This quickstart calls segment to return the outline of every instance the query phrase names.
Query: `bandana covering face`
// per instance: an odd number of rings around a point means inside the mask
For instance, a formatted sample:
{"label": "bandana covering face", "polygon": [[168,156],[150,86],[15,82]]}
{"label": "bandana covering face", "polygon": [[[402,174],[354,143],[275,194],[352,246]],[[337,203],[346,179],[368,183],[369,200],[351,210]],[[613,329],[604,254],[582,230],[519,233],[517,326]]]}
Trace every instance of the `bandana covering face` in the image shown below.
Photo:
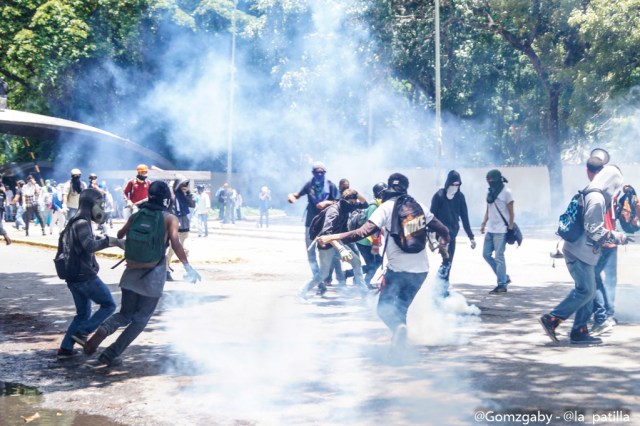
{"label": "bandana covering face", "polygon": [[320,173],[314,173],[314,176],[311,181],[311,186],[309,194],[314,204],[318,204],[319,202],[326,201],[329,197],[329,184],[325,177],[325,173],[324,172]]}
{"label": "bandana covering face", "polygon": [[453,199],[453,198],[458,191],[459,190],[459,186],[449,186],[447,189],[446,197],[450,200]]}
{"label": "bandana covering face", "polygon": [[500,170],[494,169],[487,172],[487,180],[490,180],[488,194],[486,199],[489,204],[493,203],[500,193],[504,187],[504,183],[508,181],[501,175]]}

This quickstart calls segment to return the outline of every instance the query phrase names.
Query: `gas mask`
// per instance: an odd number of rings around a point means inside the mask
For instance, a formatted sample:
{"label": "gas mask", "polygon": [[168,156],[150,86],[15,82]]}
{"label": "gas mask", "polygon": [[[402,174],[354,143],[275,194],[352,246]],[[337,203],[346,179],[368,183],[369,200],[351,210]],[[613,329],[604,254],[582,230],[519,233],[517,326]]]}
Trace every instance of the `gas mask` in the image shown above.
{"label": "gas mask", "polygon": [[106,220],[106,214],[104,211],[104,200],[100,199],[95,202],[91,209],[91,220],[98,224],[103,224]]}

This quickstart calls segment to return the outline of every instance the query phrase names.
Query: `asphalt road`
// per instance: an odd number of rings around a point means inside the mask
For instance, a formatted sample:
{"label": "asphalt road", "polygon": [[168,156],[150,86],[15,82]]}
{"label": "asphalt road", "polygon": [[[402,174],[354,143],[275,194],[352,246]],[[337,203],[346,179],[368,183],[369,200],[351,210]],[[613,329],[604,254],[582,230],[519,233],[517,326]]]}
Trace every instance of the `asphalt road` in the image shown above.
{"label": "asphalt road", "polygon": [[[561,344],[552,344],[536,322],[539,315],[552,309],[573,286],[562,259],[553,268],[549,254],[556,242],[550,232],[524,230],[526,240],[520,249],[508,248],[507,263],[513,283],[505,296],[489,296],[495,280],[481,257],[482,237],[478,236],[478,248],[472,252],[466,238],[460,237],[451,277],[454,296],[445,305],[434,303],[435,273],[431,273],[409,313],[410,349],[400,353],[391,349],[389,333],[375,314],[375,294],[362,301],[354,292],[338,293],[332,288],[324,298],[314,297],[305,303],[296,297],[297,290],[309,277],[301,226],[279,225],[257,230],[254,222],[221,227],[217,222],[208,239],[191,237],[187,244],[194,267],[203,274],[203,282],[195,285],[184,282],[169,283],[159,307],[148,328],[125,353],[122,367],[97,371],[87,368],[85,356],[66,362],[55,361],[55,352],[74,311],[70,293],[54,273],[52,260],[55,237],[30,236],[28,242],[0,247],[0,381],[30,386],[43,393],[38,397],[0,397],[0,425],[25,424],[21,416],[43,413],[38,424],[214,425],[362,425],[589,424],[603,420],[640,425],[639,298],[640,246],[632,245],[620,251],[617,317],[620,322],[598,347],[576,348],[568,345],[569,324],[560,326]],[[118,281],[123,268],[109,269],[117,262],[118,249],[109,249],[110,257],[100,256],[101,275],[119,303]],[[432,267],[437,268],[437,256],[431,256]],[[175,276],[182,276],[181,267],[176,267]]]}

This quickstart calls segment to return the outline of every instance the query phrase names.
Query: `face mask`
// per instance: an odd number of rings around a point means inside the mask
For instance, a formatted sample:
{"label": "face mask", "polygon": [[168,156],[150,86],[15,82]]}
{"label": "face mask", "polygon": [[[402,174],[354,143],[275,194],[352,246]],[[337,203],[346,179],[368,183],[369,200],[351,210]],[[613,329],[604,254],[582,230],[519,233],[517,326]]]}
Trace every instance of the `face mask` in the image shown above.
{"label": "face mask", "polygon": [[458,191],[459,190],[459,186],[452,186],[454,185],[447,187],[447,194],[446,192],[447,199],[452,199]]}
{"label": "face mask", "polygon": [[103,224],[106,220],[106,215],[103,208],[104,204],[104,201],[100,201],[96,202],[93,206],[91,210],[91,220],[98,224]]}
{"label": "face mask", "polygon": [[313,174],[314,178],[318,179],[322,179],[324,177],[325,173],[326,172],[313,172]]}
{"label": "face mask", "polygon": [[137,177],[138,180],[142,181],[146,180],[147,176],[146,175],[142,175],[138,174]]}

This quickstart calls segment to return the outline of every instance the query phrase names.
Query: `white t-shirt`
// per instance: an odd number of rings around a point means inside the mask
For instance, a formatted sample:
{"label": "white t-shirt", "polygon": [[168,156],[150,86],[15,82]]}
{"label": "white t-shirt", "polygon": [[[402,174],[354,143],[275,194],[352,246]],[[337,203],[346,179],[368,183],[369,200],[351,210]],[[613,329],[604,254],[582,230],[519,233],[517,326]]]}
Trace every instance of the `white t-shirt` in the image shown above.
{"label": "white t-shirt", "polygon": [[[406,253],[396,244],[393,238],[391,236],[383,238],[387,245],[385,252],[387,260],[387,266],[392,270],[396,272],[402,272],[421,273],[428,272],[429,268],[427,253],[426,249],[418,253]],[[391,227],[391,220],[396,198],[383,202],[372,214],[368,220],[374,223],[378,228],[383,229],[386,235],[389,235],[389,230]],[[425,220],[427,224],[432,220],[434,216],[429,209],[420,203],[421,206],[425,213]]]}
{"label": "white t-shirt", "polygon": [[486,227],[486,232],[493,233],[507,233],[507,227],[504,222],[497,209],[498,207],[508,224],[509,220],[509,215],[508,204],[514,201],[511,191],[506,186],[498,195],[494,203],[488,204],[488,221]]}

